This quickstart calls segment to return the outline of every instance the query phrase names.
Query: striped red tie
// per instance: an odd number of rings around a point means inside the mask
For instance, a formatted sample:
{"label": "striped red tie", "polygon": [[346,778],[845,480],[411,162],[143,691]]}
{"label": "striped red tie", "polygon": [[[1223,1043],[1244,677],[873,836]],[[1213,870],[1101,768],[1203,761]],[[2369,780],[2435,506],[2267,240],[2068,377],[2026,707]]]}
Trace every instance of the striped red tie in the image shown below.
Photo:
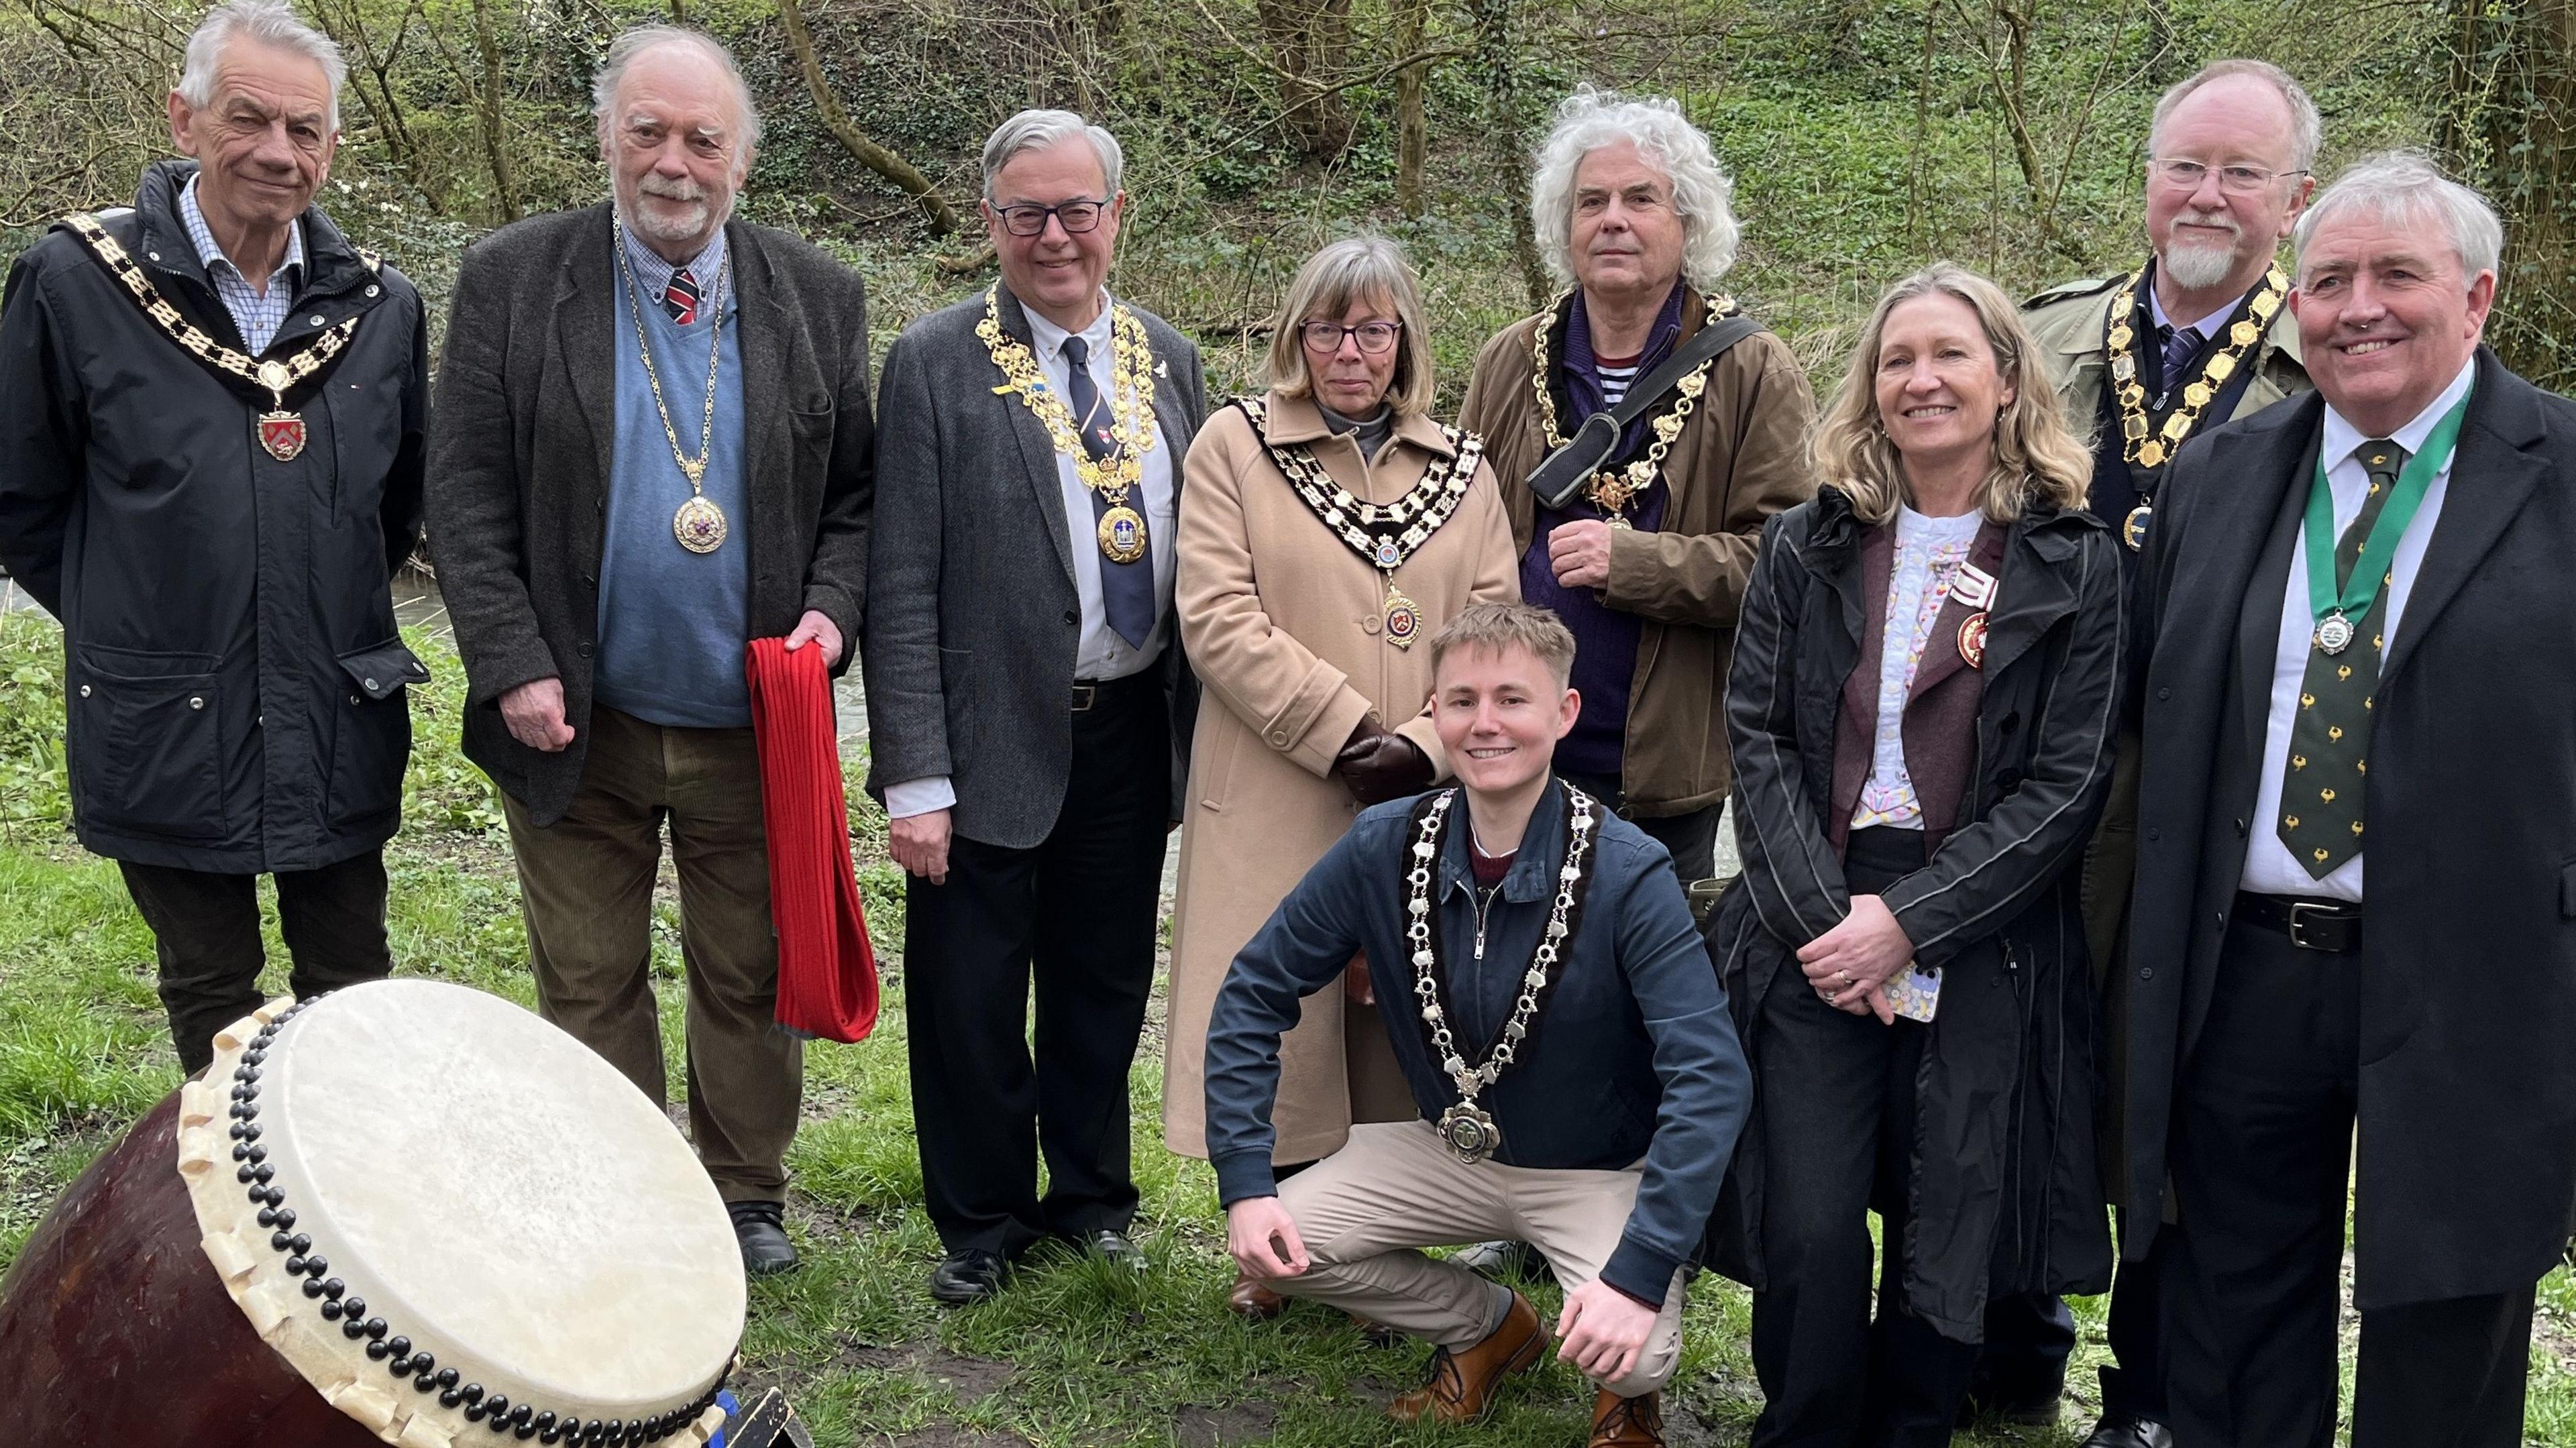
{"label": "striped red tie", "polygon": [[693,324],[701,295],[697,282],[686,267],[673,272],[663,302],[665,309],[678,325],[685,326]]}

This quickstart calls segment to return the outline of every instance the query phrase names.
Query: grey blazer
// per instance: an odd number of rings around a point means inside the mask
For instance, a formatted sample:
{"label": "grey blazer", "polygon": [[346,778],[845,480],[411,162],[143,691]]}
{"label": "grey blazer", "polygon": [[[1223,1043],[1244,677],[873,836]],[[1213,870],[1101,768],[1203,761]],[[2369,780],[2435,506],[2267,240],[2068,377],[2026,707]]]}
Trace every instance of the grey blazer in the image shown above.
{"label": "grey blazer", "polygon": [[[515,222],[467,249],[457,278],[429,432],[428,539],[469,682],[463,750],[543,825],[561,818],[574,794],[587,750],[606,494],[614,432],[613,310],[619,294],[609,207],[605,204]],[[741,311],[750,516],[737,534],[751,553],[750,637],[785,635],[808,608],[828,615],[843,634],[845,669],[862,633],[873,484],[867,324],[861,278],[820,250],[783,232],[734,220],[725,229]],[[497,702],[510,688],[560,676],[575,740],[560,754],[531,750],[508,735]]]}
{"label": "grey blazer", "polygon": [[[947,775],[958,795],[951,822],[958,835],[1002,847],[1033,848],[1050,834],[1063,804],[1071,763],[1070,701],[1079,636],[1079,604],[1056,457],[1046,432],[1016,397],[994,393],[1001,377],[975,331],[985,305],[980,294],[916,322],[897,339],[885,362],[881,398],[891,424],[878,439],[879,498],[869,564],[874,588],[862,652],[872,755],[867,790],[882,801],[886,785]],[[1158,365],[1155,402],[1178,491],[1185,453],[1207,411],[1196,347],[1160,319],[1137,308]],[[1175,629],[1161,661],[1171,721],[1174,820],[1185,795],[1188,747],[1199,694]],[[1004,287],[999,306],[1003,330],[1027,343],[1031,334],[1022,306]]]}

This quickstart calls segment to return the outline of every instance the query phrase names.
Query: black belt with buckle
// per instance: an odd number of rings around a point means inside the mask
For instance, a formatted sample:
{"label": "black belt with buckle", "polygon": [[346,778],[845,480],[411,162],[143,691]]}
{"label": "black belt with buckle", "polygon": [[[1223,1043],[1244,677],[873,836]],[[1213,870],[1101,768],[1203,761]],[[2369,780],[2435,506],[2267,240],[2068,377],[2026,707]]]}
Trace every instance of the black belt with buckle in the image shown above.
{"label": "black belt with buckle", "polygon": [[2310,900],[2240,891],[2235,898],[2235,915],[2238,919],[2285,933],[2297,948],[2330,953],[2349,953],[2359,950],[2362,942],[2363,910],[2351,902]]}
{"label": "black belt with buckle", "polygon": [[1160,679],[1157,671],[1147,670],[1119,678],[1094,681],[1076,681],[1071,688],[1070,711],[1076,713],[1087,712],[1107,704],[1123,693],[1148,685],[1160,688]]}

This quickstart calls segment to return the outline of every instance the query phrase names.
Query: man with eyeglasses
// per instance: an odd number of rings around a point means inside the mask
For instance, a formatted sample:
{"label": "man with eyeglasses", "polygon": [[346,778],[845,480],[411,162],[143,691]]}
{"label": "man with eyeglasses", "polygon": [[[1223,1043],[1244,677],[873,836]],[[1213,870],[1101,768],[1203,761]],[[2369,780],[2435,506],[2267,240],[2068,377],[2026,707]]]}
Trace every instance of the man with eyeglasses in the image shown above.
{"label": "man with eyeglasses", "polygon": [[[1031,110],[1003,122],[983,148],[984,214],[1002,275],[998,284],[907,329],[885,360],[878,490],[863,657],[871,732],[871,789],[888,807],[892,855],[908,873],[904,944],[912,1095],[928,1208],[945,1250],[929,1291],[952,1306],[997,1293],[1012,1260],[1050,1238],[1128,1268],[1142,1265],[1126,1234],[1139,1198],[1130,1172],[1128,1078],[1154,974],[1165,838],[1177,820],[1198,688],[1186,665],[1171,608],[1180,465],[1206,410],[1197,350],[1164,322],[1105,291],[1125,199],[1117,140],[1071,112]],[[1033,980],[1034,1060],[1027,1011]]]}
{"label": "man with eyeglasses", "polygon": [[[2316,108],[2295,79],[2268,63],[2230,58],[2169,88],[2154,108],[2144,202],[2151,257],[2133,274],[2064,285],[2027,302],[2024,314],[2059,383],[2059,397],[2071,421],[2094,428],[2096,457],[2090,505],[2122,538],[2132,576],[2154,522],[2159,484],[2184,441],[2309,389],[2276,252],[2306,205],[2321,126]],[[2076,1326],[2060,1299],[2017,1297],[1994,1304],[1971,1401],[1977,1411],[2024,1424],[2056,1422]],[[2112,795],[2087,859],[2084,898],[2088,941],[2109,1020],[2114,1096],[2125,1069],[2125,929],[2136,852],[2139,740],[2133,729],[2121,739]],[[2140,1261],[2120,1271],[2110,1311],[2109,1341],[2118,1365],[2102,1369],[2103,1413],[2085,1448],[2163,1448],[2168,1445],[2153,1265]],[[2101,1145],[2107,1185],[2117,1201],[2117,1131]]]}

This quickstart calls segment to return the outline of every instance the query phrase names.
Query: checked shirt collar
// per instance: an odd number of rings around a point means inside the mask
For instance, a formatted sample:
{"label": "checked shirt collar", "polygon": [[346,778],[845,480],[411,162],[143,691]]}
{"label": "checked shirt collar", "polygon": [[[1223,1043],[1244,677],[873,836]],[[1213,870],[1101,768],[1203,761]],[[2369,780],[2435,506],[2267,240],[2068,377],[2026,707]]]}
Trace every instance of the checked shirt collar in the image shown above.
{"label": "checked shirt collar", "polygon": [[265,352],[292,309],[295,293],[307,266],[301,221],[289,227],[289,242],[280,264],[268,280],[265,296],[255,290],[214,238],[197,199],[197,178],[192,175],[179,196],[180,217],[209,279],[240,332],[246,350],[255,357]]}

